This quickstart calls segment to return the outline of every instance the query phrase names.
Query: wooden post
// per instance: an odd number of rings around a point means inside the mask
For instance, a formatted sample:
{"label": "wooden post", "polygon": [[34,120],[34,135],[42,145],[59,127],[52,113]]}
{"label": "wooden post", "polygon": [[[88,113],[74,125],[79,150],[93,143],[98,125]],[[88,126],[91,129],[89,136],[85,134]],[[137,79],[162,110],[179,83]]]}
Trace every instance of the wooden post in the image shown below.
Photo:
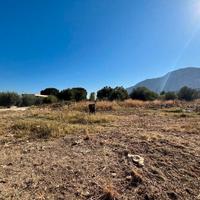
{"label": "wooden post", "polygon": [[95,114],[96,112],[96,104],[94,102],[93,104],[89,104],[88,108],[89,106],[89,113],[91,114]]}

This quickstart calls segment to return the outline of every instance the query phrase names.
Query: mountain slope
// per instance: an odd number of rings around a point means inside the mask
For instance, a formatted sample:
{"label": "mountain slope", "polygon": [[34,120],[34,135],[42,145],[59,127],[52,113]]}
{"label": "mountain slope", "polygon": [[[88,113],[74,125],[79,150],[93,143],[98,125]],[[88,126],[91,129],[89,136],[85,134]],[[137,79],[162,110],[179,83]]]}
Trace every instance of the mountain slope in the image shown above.
{"label": "mountain slope", "polygon": [[178,91],[181,87],[186,86],[196,89],[199,89],[200,87],[200,68],[190,67],[186,68],[185,68],[173,71],[159,78],[149,79],[143,81],[139,83],[132,87],[128,88],[127,89],[127,90],[129,93],[135,88],[143,86],[148,88],[155,92],[159,93],[162,91]]}

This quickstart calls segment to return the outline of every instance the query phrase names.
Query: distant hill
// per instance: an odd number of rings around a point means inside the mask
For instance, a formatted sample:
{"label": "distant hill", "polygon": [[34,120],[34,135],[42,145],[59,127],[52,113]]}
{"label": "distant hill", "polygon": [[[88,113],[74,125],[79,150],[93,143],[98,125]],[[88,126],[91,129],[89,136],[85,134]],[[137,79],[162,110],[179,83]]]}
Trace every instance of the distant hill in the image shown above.
{"label": "distant hill", "polygon": [[200,87],[200,68],[190,67],[186,68],[185,68],[177,70],[170,72],[163,76],[158,78],[150,79],[145,80],[139,83],[132,87],[128,88],[127,89],[128,93],[129,93],[135,88],[143,86],[149,88],[149,89],[158,93],[159,93],[162,91],[178,91],[181,87],[186,86],[190,87],[194,89],[199,89]]}

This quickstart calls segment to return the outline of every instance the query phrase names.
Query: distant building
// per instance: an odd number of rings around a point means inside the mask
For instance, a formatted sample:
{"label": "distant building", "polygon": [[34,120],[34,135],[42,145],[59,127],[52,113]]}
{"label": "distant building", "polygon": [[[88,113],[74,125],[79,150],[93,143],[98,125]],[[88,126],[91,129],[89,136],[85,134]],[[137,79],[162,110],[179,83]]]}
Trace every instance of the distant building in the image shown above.
{"label": "distant building", "polygon": [[48,98],[48,95],[35,94],[35,97]]}

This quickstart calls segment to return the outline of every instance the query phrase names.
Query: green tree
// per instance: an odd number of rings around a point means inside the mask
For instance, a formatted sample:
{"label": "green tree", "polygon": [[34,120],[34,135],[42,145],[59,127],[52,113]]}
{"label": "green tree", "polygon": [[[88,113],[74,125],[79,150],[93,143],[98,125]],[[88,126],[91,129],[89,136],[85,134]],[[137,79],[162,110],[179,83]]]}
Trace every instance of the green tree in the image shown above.
{"label": "green tree", "polygon": [[17,93],[13,92],[1,92],[0,95],[0,106],[10,107],[13,106],[17,106],[21,104],[21,98]]}
{"label": "green tree", "polygon": [[87,98],[87,93],[86,89],[82,88],[78,88],[80,87],[76,88],[73,88],[71,89],[72,93],[72,99],[76,101],[80,101],[88,99]]}
{"label": "green tree", "polygon": [[130,93],[130,97],[133,99],[136,99],[146,101],[150,100],[148,101],[154,100],[158,98],[158,94],[152,91],[145,87],[139,87],[135,89],[134,88],[131,94]]}
{"label": "green tree", "polygon": [[66,101],[68,101],[72,100],[72,94],[73,96],[72,91],[71,89],[64,89],[66,90],[62,90],[59,94],[59,99]]}
{"label": "green tree", "polygon": [[109,97],[109,100],[113,101],[114,100],[122,101],[128,98],[128,94],[127,90],[122,87],[117,87],[113,89]]}
{"label": "green tree", "polygon": [[59,93],[59,90],[55,88],[47,88],[43,90],[39,93],[42,95],[52,95],[58,97]]}
{"label": "green tree", "polygon": [[100,100],[109,100],[112,92],[113,92],[113,88],[107,86],[101,89],[97,92],[97,98]]}
{"label": "green tree", "polygon": [[164,95],[164,99],[167,100],[173,100],[177,99],[177,94],[174,92],[166,92]]}
{"label": "green tree", "polygon": [[23,94],[22,97],[22,101],[21,106],[25,106],[25,107],[29,106],[36,105],[37,97],[36,99],[35,95],[29,94]]}
{"label": "green tree", "polygon": [[89,100],[91,101],[95,101],[96,99],[95,91],[94,93],[93,91],[90,95]]}
{"label": "green tree", "polygon": [[161,91],[160,94],[161,95],[165,95],[166,92],[165,91]]}
{"label": "green tree", "polygon": [[58,102],[58,98],[56,96],[50,95],[46,98],[44,98],[43,103],[48,104],[50,104]]}
{"label": "green tree", "polygon": [[198,92],[195,90],[186,86],[185,86],[181,88],[178,93],[178,99],[181,100],[191,101],[197,98],[198,96]]}

